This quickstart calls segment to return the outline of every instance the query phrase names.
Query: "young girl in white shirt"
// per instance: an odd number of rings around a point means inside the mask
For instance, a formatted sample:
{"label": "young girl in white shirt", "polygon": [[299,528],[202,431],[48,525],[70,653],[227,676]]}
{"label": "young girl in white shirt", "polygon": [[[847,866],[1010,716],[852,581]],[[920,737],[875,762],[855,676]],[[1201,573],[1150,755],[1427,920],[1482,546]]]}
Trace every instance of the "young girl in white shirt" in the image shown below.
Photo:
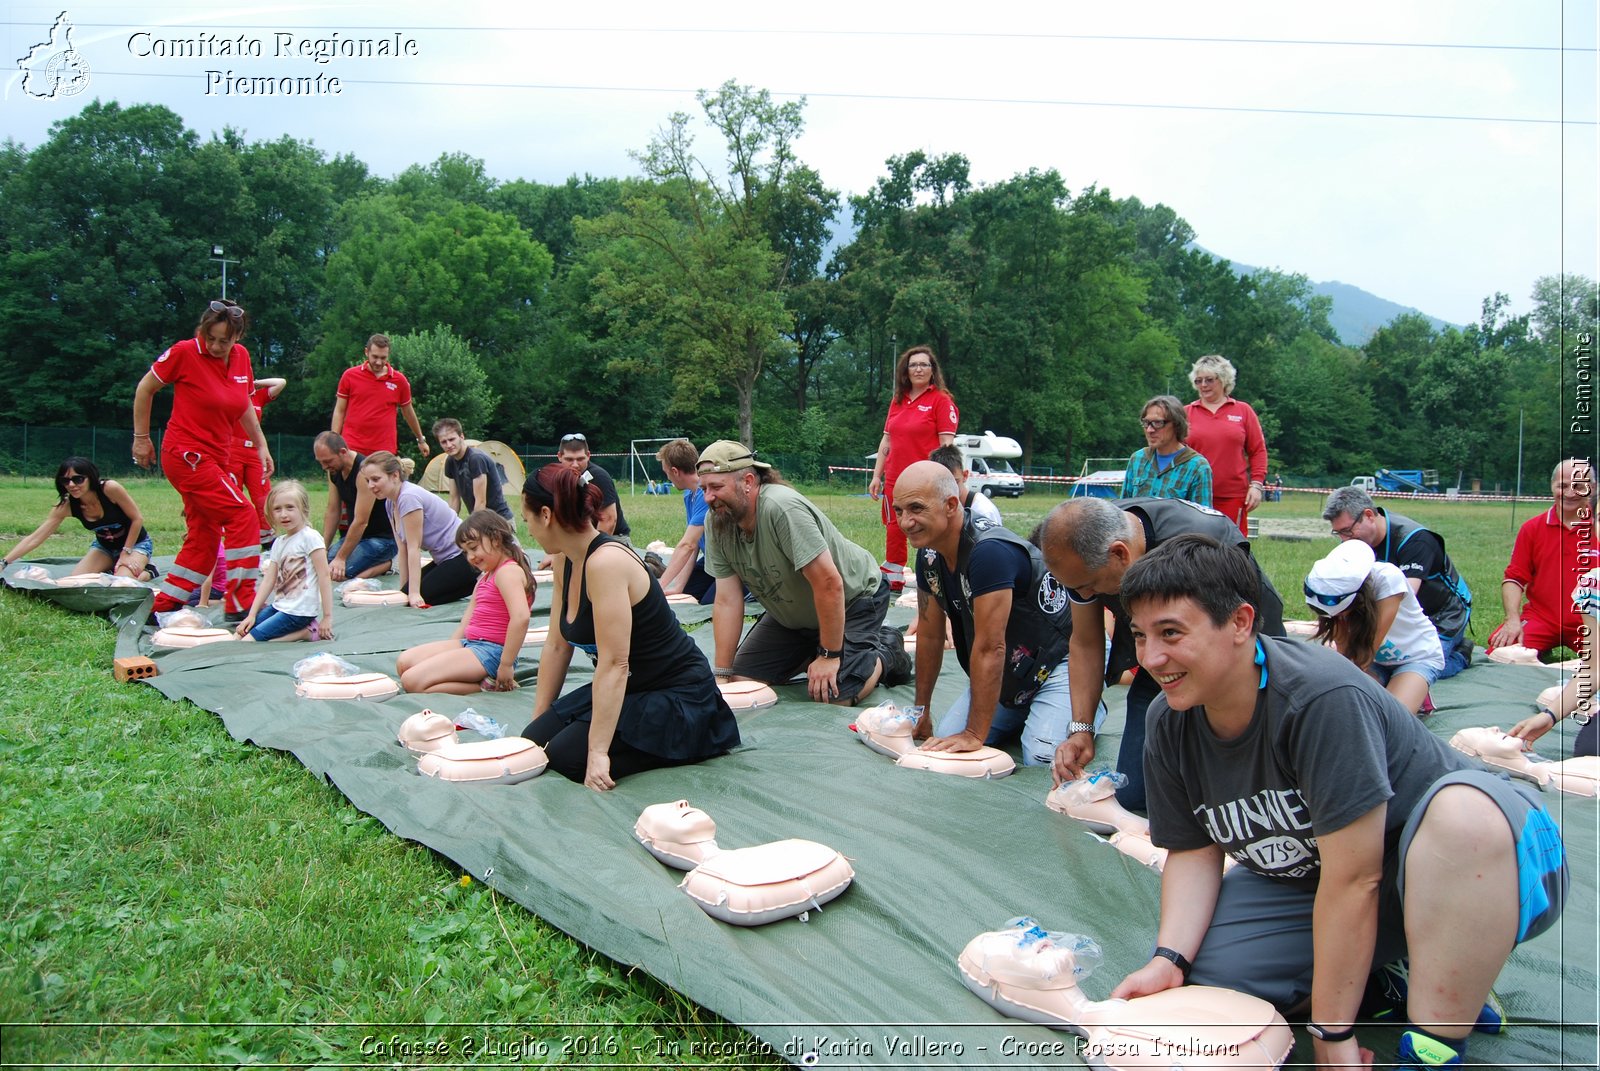
{"label": "young girl in white shirt", "polygon": [[1303,585],[1306,601],[1318,615],[1317,639],[1332,646],[1378,680],[1414,714],[1424,710],[1430,686],[1445,669],[1442,645],[1435,627],[1424,612],[1400,569],[1387,562],[1377,562],[1372,548],[1359,538],[1345,541],[1313,566]]}
{"label": "young girl in white shirt", "polygon": [[296,480],[284,480],[273,486],[265,506],[270,520],[280,534],[263,556],[262,574],[251,609],[235,630],[242,639],[258,641],[291,640],[329,640],[333,638],[332,616],[333,596],[326,546],[319,532],[308,524],[309,498],[305,487]]}

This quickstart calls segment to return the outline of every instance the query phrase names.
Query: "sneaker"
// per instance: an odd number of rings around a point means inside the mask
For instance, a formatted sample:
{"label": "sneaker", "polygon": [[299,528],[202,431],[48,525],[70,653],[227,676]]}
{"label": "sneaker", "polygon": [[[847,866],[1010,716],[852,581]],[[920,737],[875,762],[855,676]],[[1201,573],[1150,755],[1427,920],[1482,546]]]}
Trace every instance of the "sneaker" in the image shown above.
{"label": "sneaker", "polygon": [[1421,1071],[1428,1068],[1456,1066],[1464,1066],[1464,1061],[1461,1052],[1447,1042],[1416,1031],[1408,1030],[1402,1033],[1397,1054],[1396,1071]]}
{"label": "sneaker", "polygon": [[887,582],[890,592],[897,594],[903,590],[905,585],[905,575],[903,567],[886,562],[881,565],[880,570],[883,580]]}
{"label": "sneaker", "polygon": [[237,624],[243,621],[249,615],[247,610],[236,611],[225,613],[223,617],[223,622],[230,625]]}
{"label": "sneaker", "polygon": [[887,686],[896,686],[912,681],[914,664],[910,655],[905,649],[903,635],[895,628],[883,625],[880,629],[880,655],[883,667],[881,678],[882,683]]}

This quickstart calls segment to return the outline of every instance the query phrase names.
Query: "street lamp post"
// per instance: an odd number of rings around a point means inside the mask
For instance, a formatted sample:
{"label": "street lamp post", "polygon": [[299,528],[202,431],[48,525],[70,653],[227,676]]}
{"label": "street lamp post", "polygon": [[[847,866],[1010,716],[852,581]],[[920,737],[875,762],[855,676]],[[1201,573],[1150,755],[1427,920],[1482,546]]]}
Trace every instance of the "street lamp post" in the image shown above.
{"label": "street lamp post", "polygon": [[222,263],[221,296],[225,301],[227,297],[227,265],[232,264],[238,264],[239,260],[225,259],[223,246],[213,244],[211,260]]}

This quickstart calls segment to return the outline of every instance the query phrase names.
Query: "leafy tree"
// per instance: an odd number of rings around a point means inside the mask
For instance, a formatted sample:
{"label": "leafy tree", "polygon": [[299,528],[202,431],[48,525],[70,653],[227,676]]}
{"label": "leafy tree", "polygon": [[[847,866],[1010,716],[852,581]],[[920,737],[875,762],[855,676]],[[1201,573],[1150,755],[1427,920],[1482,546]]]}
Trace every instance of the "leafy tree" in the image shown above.
{"label": "leafy tree", "polygon": [[448,416],[458,418],[467,429],[477,429],[477,437],[487,437],[486,426],[499,401],[482,366],[473,356],[468,343],[440,323],[430,330],[392,336],[392,355],[397,366],[403,366],[412,385],[419,417],[427,428],[436,419]]}
{"label": "leafy tree", "polygon": [[690,411],[717,386],[731,388],[737,400],[740,440],[753,445],[754,393],[766,361],[780,349],[794,318],[785,301],[789,291],[814,273],[835,198],[793,155],[792,143],[802,130],[803,102],[776,104],[768,93],[728,82],[715,91],[696,94],[707,122],[721,136],[725,157],[718,171],[694,152],[690,116],[677,112],[638,159],[654,186],[627,198],[623,210],[579,223],[578,234],[591,259],[594,308],[607,315],[609,334],[620,340],[652,339],[671,377],[675,412]]}

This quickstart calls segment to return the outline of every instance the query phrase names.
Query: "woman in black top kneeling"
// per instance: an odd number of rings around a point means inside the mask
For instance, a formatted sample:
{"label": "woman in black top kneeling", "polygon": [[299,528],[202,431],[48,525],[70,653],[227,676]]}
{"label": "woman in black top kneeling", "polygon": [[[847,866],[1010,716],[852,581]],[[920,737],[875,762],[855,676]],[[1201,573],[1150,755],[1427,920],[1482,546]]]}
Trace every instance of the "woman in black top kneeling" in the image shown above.
{"label": "woman in black top kneeling", "polygon": [[[596,529],[601,493],[586,475],[553,463],[530,475],[523,487],[523,512],[533,538],[552,556],[555,575],[550,615],[553,624],[541,655],[533,719],[521,734],[544,747],[553,769],[600,792],[614,787],[615,779],[648,769],[698,762],[736,747],[740,739],[734,715],[721,695],[708,661],[674,616],[658,583],[628,545]],[[595,663],[593,682],[560,696],[574,648],[582,648]]]}

